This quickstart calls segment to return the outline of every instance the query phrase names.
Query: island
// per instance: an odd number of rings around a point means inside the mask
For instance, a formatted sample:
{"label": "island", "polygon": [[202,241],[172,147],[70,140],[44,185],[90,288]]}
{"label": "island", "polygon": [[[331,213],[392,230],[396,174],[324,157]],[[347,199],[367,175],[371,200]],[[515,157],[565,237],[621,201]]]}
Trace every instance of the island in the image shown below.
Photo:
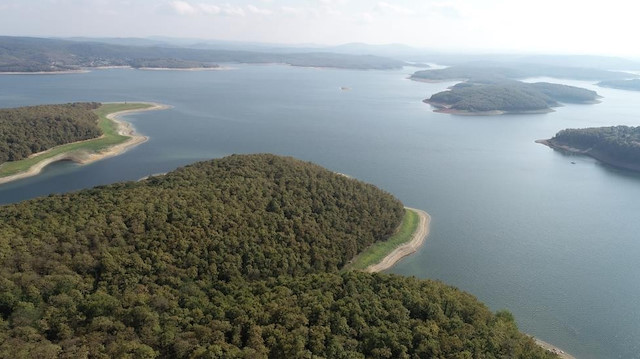
{"label": "island", "polygon": [[393,235],[407,213],[399,199],[373,186],[332,172],[311,163],[268,154],[232,156],[193,164],[147,180],[121,183],[0,206],[0,357],[107,357],[174,358],[212,357],[227,358],[393,358],[470,357],[553,358],[557,356],[537,346],[532,338],[518,332],[513,316],[504,310],[494,313],[471,295],[436,281],[342,268],[366,248]]}
{"label": "island", "polygon": [[571,67],[529,63],[507,62],[500,62],[482,61],[456,65],[441,69],[424,70],[418,71],[411,75],[410,79],[418,81],[431,82],[437,82],[457,80],[463,81],[468,80],[475,81],[490,80],[494,81],[501,80],[513,80],[537,77],[548,77],[591,81],[594,80],[619,80],[632,78],[638,76],[625,72],[604,70],[591,68]]}
{"label": "island", "polygon": [[50,163],[67,160],[82,164],[90,163],[120,154],[128,149],[145,142],[147,138],[136,133],[131,125],[119,119],[121,115],[144,111],[165,109],[169,106],[153,103],[70,103],[72,104],[31,106],[9,109],[0,109],[0,171],[0,184],[36,175]]}
{"label": "island", "polygon": [[598,86],[603,87],[618,89],[636,91],[640,91],[640,79],[629,79],[625,80],[616,80],[602,81],[598,83]]}
{"label": "island", "polygon": [[604,127],[577,129],[566,129],[559,132],[551,139],[535,141],[548,146],[554,149],[569,153],[590,156],[608,165],[618,168],[636,171],[640,171],[640,127],[620,126],[613,126],[609,127]]}
{"label": "island", "polygon": [[462,115],[492,115],[522,113],[544,113],[552,111],[552,107],[560,106],[560,102],[583,104],[592,104],[598,102],[599,95],[594,91],[571,86],[543,82],[535,83],[528,83],[517,81],[489,81],[485,82],[466,82],[457,84],[448,90],[434,94],[423,102],[433,105],[436,112]]}

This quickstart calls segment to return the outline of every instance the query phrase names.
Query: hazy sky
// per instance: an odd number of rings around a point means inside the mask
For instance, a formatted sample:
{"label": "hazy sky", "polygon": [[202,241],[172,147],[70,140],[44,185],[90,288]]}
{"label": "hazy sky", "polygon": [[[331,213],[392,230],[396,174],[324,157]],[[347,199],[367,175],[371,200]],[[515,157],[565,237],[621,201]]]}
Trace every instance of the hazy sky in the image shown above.
{"label": "hazy sky", "polygon": [[505,51],[510,50],[534,52],[609,54],[640,57],[640,50],[636,38],[640,33],[639,6],[634,0],[613,0],[601,1],[579,0],[368,0],[119,0],[0,0],[0,35],[139,37],[155,35],[279,43],[298,43],[337,44],[349,42],[386,43],[400,43],[436,49]]}

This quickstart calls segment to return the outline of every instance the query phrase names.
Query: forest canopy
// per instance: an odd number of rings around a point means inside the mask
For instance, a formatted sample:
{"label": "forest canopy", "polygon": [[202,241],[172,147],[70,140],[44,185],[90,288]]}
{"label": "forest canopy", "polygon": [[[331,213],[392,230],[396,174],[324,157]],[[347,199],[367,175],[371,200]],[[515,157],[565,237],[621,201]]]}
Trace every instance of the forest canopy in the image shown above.
{"label": "forest canopy", "polygon": [[607,163],[620,167],[636,170],[640,170],[640,127],[618,126],[612,126],[610,127],[587,128],[581,129],[566,129],[559,132],[551,139],[546,141],[551,145],[556,147],[561,146],[571,148],[585,154],[590,155]]}
{"label": "forest canopy", "polygon": [[99,107],[100,103],[72,103],[60,105],[43,105],[4,109],[0,109],[0,164],[9,161],[17,161],[28,157],[32,154],[46,150],[59,145],[98,137],[103,134],[98,125],[98,115],[91,111]]}
{"label": "forest canopy", "polygon": [[449,90],[437,93],[424,101],[438,107],[472,113],[490,111],[521,112],[531,111],[548,110],[552,107],[558,106],[559,102],[582,103],[594,103],[599,97],[595,91],[564,85],[541,82],[537,83],[526,83],[518,81],[486,81],[484,82],[466,82],[455,85]]}
{"label": "forest canopy", "polygon": [[196,164],[138,182],[126,182],[63,195],[55,195],[0,207],[0,357],[26,358],[30,357],[215,358],[543,358],[553,356],[536,346],[532,340],[518,332],[511,314],[504,312],[493,314],[472,296],[439,283],[383,274],[340,272],[341,267],[367,246],[390,237],[402,219],[403,205],[391,195],[375,187],[298,160],[270,155],[236,155]]}

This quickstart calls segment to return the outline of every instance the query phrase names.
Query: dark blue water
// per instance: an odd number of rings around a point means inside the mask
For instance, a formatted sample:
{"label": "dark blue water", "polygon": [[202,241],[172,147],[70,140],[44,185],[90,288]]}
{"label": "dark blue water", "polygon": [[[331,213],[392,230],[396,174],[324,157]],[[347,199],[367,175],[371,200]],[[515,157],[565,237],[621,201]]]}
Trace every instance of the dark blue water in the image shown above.
{"label": "dark blue water", "polygon": [[[461,117],[433,113],[421,100],[453,83],[425,84],[405,79],[411,71],[360,71],[308,69],[283,66],[236,66],[235,70],[195,72],[104,70],[83,74],[44,76],[0,76],[0,107],[76,101],[157,101],[175,106],[170,110],[135,114],[126,118],[151,140],[119,156],[85,166],[66,163],[51,165],[39,176],[0,186],[0,204],[124,180],[135,180],[153,173],[165,172],[195,161],[239,153],[270,152],[305,159],[374,184],[393,193],[407,205],[427,210],[433,217],[431,236],[420,252],[398,264],[391,272],[437,279],[471,292],[495,310],[506,308],[514,312],[522,330],[561,347],[580,358],[640,358],[640,176],[601,165],[590,158],[566,156],[534,143],[535,139],[548,138],[562,128],[623,124],[640,125],[640,93],[597,88],[586,82],[563,82],[595,89],[606,98],[599,105],[567,105],[550,114],[484,117]],[[341,86],[351,87],[351,91],[340,91]]]}

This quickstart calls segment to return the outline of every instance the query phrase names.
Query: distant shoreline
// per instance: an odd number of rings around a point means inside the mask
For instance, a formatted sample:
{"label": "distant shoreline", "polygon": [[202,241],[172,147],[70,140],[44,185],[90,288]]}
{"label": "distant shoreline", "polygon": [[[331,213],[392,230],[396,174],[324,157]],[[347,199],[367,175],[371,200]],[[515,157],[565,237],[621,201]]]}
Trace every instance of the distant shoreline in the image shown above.
{"label": "distant shoreline", "polygon": [[99,66],[97,67],[83,67],[82,69],[74,70],[52,71],[22,71],[10,72],[8,71],[0,72],[0,75],[54,75],[77,74],[89,73],[95,70],[122,69],[128,69],[146,71],[221,71],[234,69],[231,67],[226,66],[206,67],[176,68],[160,67],[143,67],[137,68],[130,66]]}
{"label": "distant shoreline", "polygon": [[27,71],[7,72],[0,72],[0,75],[57,75],[74,74],[87,73],[91,71],[85,69],[81,69],[79,70],[74,70],[52,71],[35,71],[31,72]]}
{"label": "distant shoreline", "polygon": [[455,115],[470,116],[494,116],[498,115],[519,114],[543,114],[553,112],[555,112],[555,110],[551,108],[535,110],[509,111],[502,110],[480,111],[472,111],[452,109],[449,105],[442,103],[431,101],[426,99],[422,101],[428,104],[435,108],[433,112]]}
{"label": "distant shoreline", "polygon": [[615,168],[637,172],[640,172],[640,165],[623,162],[607,155],[591,149],[583,150],[565,145],[556,143],[550,139],[535,140],[536,143],[542,144],[555,150],[558,150],[562,152],[580,155],[585,155],[595,159],[604,164]]}
{"label": "distant shoreline", "polygon": [[[81,165],[92,163],[100,160],[118,155],[123,153],[129,149],[147,141],[148,137],[138,134],[130,123],[122,120],[120,116],[133,113],[167,109],[171,107],[163,104],[148,102],[136,102],[136,104],[146,104],[151,106],[144,108],[123,110],[107,114],[105,117],[118,125],[118,134],[129,137],[129,139],[121,143],[116,144],[98,152],[87,152],[76,149],[50,157],[36,163],[24,171],[11,175],[0,177],[0,185],[14,181],[38,175],[49,164],[62,161],[71,161]],[[104,135],[97,138],[69,143],[61,146],[84,142],[94,141],[104,137]],[[28,158],[36,157],[50,152],[57,147],[33,155]]]}
{"label": "distant shoreline", "polygon": [[419,219],[418,225],[412,235],[411,240],[395,248],[392,252],[388,254],[379,262],[371,265],[364,270],[368,272],[372,273],[384,271],[392,267],[405,257],[415,253],[424,243],[429,234],[431,218],[427,212],[417,209],[405,207],[405,208],[414,212],[418,215]]}

